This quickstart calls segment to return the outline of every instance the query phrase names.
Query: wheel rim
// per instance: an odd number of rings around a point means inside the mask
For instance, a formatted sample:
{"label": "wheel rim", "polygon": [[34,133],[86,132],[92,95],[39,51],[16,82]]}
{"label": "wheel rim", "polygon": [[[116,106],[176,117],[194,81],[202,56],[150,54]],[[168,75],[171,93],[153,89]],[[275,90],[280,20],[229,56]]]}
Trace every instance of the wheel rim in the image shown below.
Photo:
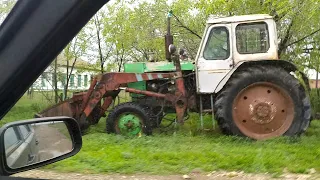
{"label": "wheel rim", "polygon": [[130,114],[124,114],[120,116],[119,117],[116,122],[116,126],[115,128],[118,133],[121,134],[128,136],[136,136],[141,134],[142,132],[142,128],[143,124],[141,119],[138,115],[129,113]]}
{"label": "wheel rim", "polygon": [[280,87],[270,83],[265,82],[261,83],[255,83],[245,88],[238,94],[234,100],[232,108],[233,108],[232,114],[234,122],[243,134],[251,138],[260,140],[262,139],[266,139],[283,135],[290,127],[293,121],[294,117],[294,106],[292,98],[288,95],[286,91]]}

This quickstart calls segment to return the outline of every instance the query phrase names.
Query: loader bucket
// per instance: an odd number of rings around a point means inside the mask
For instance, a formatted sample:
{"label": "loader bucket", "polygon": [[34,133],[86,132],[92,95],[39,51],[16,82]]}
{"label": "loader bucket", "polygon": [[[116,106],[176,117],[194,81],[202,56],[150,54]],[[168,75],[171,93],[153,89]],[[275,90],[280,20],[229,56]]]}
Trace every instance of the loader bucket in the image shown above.
{"label": "loader bucket", "polygon": [[80,122],[80,118],[83,112],[83,108],[81,108],[82,102],[83,104],[83,99],[86,94],[86,92],[83,92],[79,93],[75,93],[72,98],[68,99],[50,107],[36,114],[35,113],[35,118],[47,117],[64,116],[70,117],[76,119],[82,129],[83,130],[87,129],[89,125],[93,125],[98,123],[101,116],[105,116],[101,111],[101,101],[97,103],[97,104],[88,117],[86,117],[85,122]]}
{"label": "loader bucket", "polygon": [[72,99],[67,99],[69,100],[63,101],[61,102],[44,110],[40,112],[35,115],[36,118],[43,117],[47,117],[62,116],[66,116],[74,118],[76,118],[75,115],[74,108],[72,104],[71,105]]}

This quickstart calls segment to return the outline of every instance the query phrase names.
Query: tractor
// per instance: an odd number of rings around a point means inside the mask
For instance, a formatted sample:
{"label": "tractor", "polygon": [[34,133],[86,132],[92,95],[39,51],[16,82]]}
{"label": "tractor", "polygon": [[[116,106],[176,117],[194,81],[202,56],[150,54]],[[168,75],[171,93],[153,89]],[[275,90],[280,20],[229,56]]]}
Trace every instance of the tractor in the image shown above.
{"label": "tractor", "polygon": [[168,29],[165,38],[166,61],[154,62],[145,62],[125,63],[124,72],[114,73],[106,73],[99,75],[94,78],[88,91],[74,94],[72,98],[66,100],[37,114],[36,117],[55,116],[65,115],[75,118],[79,123],[82,130],[87,129],[91,124],[96,124],[105,113],[120,91],[124,91],[130,93],[132,101],[119,104],[110,111],[106,120],[106,132],[135,136],[143,133],[150,136],[153,129],[158,127],[166,113],[175,113],[177,123],[183,124],[189,112],[195,112],[200,114],[200,122],[203,127],[203,113],[212,113],[212,117],[217,123],[223,134],[247,137],[253,139],[260,140],[283,136],[299,136],[308,129],[311,119],[311,105],[309,97],[310,89],[307,76],[297,68],[292,62],[279,59],[278,54],[277,34],[276,25],[273,17],[265,14],[259,14],[223,17],[209,17],[195,60],[190,61],[182,58],[185,54],[183,49],[177,50],[173,43],[173,37],[170,31],[170,12],[168,18]]}

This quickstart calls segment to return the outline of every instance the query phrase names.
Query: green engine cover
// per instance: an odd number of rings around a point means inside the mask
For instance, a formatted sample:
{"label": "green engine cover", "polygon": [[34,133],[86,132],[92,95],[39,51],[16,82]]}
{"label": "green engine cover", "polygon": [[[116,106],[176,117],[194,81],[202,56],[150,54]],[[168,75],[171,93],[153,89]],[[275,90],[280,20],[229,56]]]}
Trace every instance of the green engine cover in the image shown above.
{"label": "green engine cover", "polygon": [[[170,62],[165,61],[161,62],[142,62],[128,63],[124,64],[124,72],[133,73],[139,73],[158,72],[172,72],[176,70],[175,66],[174,66],[173,62]],[[143,81],[141,82],[130,83],[129,82],[128,87],[137,89],[142,90],[146,90],[146,83],[147,82]],[[181,67],[182,71],[193,70],[194,70],[194,63],[190,61],[182,61],[181,63]],[[141,95],[130,93],[130,96],[134,98],[135,97],[144,96],[142,95]]]}

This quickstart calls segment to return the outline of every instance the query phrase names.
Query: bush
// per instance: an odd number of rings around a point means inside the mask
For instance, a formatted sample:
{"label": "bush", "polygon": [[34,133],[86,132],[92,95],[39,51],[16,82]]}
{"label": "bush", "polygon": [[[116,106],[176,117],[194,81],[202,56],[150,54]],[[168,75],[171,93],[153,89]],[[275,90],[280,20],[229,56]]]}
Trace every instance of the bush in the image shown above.
{"label": "bush", "polygon": [[317,115],[315,114],[320,114],[320,89],[312,89],[310,93],[310,96],[312,108],[312,113],[315,119],[316,117],[317,119]]}
{"label": "bush", "polygon": [[31,107],[32,111],[36,112],[40,112],[42,107],[41,106],[39,103],[32,103],[30,109]]}

